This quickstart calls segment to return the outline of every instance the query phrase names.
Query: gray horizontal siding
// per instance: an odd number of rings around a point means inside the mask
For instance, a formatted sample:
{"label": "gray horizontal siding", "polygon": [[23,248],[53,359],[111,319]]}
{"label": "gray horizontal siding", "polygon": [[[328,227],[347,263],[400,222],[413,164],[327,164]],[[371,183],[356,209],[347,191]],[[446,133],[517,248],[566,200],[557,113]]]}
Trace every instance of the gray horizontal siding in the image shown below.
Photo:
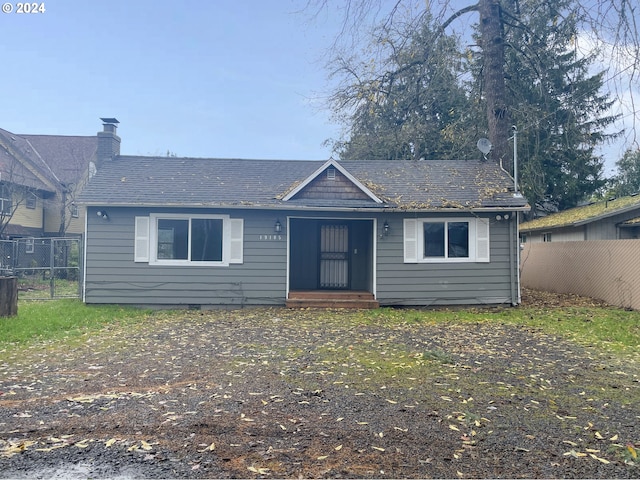
{"label": "gray horizontal siding", "polygon": [[378,240],[377,271],[377,298],[381,305],[425,306],[458,304],[463,305],[511,303],[511,285],[508,222],[492,220],[490,224],[490,236],[491,246],[489,263],[404,263],[403,225],[402,217],[389,219],[390,235]]}
{"label": "gray horizontal siding", "polygon": [[[274,235],[273,228],[277,218],[286,227],[287,212],[237,210],[225,212],[218,210],[210,213],[230,214],[232,218],[244,218],[244,263],[227,267],[171,266],[158,266],[134,262],[134,217],[160,212],[147,209],[108,209],[109,221],[104,221],[90,211],[88,216],[87,255],[85,286],[85,299],[87,303],[148,304],[169,306],[194,305],[283,305],[286,297],[286,277],[288,232],[284,231],[280,240],[261,240],[259,235]],[[403,258],[403,213],[391,213],[377,216],[376,295],[381,305],[408,305],[495,304],[512,302],[508,222],[491,221],[491,263],[441,263],[405,264]],[[328,218],[329,214],[321,212],[305,212],[305,217]],[[382,235],[381,225],[386,221],[390,224],[389,235]],[[357,214],[345,213],[332,218],[357,218]],[[301,213],[289,212],[291,216],[300,217]],[[189,213],[203,213],[203,210],[194,210]],[[374,218],[365,214],[362,218]],[[173,213],[170,209],[162,213]]]}
{"label": "gray horizontal siding", "polygon": [[[234,218],[244,217],[244,263],[225,267],[197,266],[159,266],[133,262],[134,248],[134,217],[154,213],[147,210],[109,209],[109,221],[105,222],[94,215],[88,215],[89,226],[87,238],[87,267],[85,285],[85,299],[87,303],[150,304],[165,305],[219,305],[284,304],[286,288],[286,240],[259,240],[259,235],[271,235],[276,218],[272,213],[256,212],[214,212],[230,214]],[[200,210],[189,213],[204,213]]]}

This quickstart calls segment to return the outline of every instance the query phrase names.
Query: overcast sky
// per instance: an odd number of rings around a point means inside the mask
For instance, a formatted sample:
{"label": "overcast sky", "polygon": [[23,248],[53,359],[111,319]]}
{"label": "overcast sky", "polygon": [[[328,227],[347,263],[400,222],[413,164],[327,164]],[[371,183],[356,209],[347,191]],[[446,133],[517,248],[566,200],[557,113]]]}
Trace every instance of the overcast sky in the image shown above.
{"label": "overcast sky", "polygon": [[168,150],[180,156],[302,159],[328,159],[331,149],[321,146],[325,139],[339,136],[339,129],[330,122],[328,113],[318,107],[327,86],[322,57],[338,26],[325,16],[308,23],[308,15],[297,13],[305,7],[307,0],[217,0],[205,1],[111,0],[105,1],[45,0],[45,12],[28,15],[15,12],[0,14],[0,92],[0,127],[15,133],[77,135],[92,135],[102,129],[99,117],[118,118],[123,154],[144,155],[166,154]]}
{"label": "overcast sky", "polygon": [[[328,159],[332,152],[322,142],[340,137],[340,130],[321,106],[328,86],[323,57],[341,27],[341,16],[327,11],[311,22],[306,0],[47,0],[44,13],[17,14],[17,1],[2,2],[14,11],[0,14],[0,127],[15,133],[75,135],[93,135],[102,128],[98,117],[115,117],[121,122],[118,132],[122,139],[122,153],[134,155],[164,155],[169,151],[180,156],[282,159]],[[607,175],[622,150],[621,143],[607,148]],[[474,19],[465,19],[456,28],[468,29]],[[330,5],[345,6],[343,0],[331,0]],[[383,0],[393,5],[396,0]]]}

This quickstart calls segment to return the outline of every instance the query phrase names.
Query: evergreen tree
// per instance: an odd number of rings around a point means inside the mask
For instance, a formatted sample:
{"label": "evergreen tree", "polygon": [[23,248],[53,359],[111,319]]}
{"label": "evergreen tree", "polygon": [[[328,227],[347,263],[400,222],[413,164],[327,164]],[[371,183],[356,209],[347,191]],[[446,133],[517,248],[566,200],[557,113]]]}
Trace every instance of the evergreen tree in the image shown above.
{"label": "evergreen tree", "polygon": [[458,158],[467,156],[470,150],[465,141],[470,122],[468,99],[458,77],[462,74],[463,59],[459,54],[455,38],[437,34],[426,21],[421,28],[407,39],[397,32],[381,29],[377,36],[387,47],[387,57],[383,62],[384,74],[367,77],[372,65],[362,63],[358,69],[344,63],[340,67],[347,71],[352,82],[335,93],[332,99],[337,111],[348,111],[342,119],[349,127],[349,139],[336,145],[336,151],[343,159],[435,159]]}
{"label": "evergreen tree", "polygon": [[572,9],[573,0],[557,0],[554,4],[532,0],[521,0],[513,3],[512,20],[505,32],[507,43],[505,62],[506,81],[512,120],[518,131],[519,172],[524,194],[532,204],[545,204],[561,210],[571,207],[590,196],[604,185],[602,159],[596,155],[595,148],[611,137],[605,130],[616,119],[607,113],[612,103],[606,94],[602,94],[603,73],[591,74],[589,70],[594,60],[594,53],[582,56],[576,48],[578,12]]}
{"label": "evergreen tree", "polygon": [[[512,149],[507,143],[513,125],[518,126],[520,183],[531,204],[545,204],[561,209],[573,206],[603,186],[602,161],[595,153],[595,148],[609,137],[604,131],[615,119],[606,113],[611,104],[607,96],[600,93],[604,75],[589,73],[595,55],[580,55],[576,48],[580,11],[576,0],[537,1],[533,0],[484,0],[466,11],[499,5],[500,28],[487,32],[481,21],[474,38],[481,51],[473,47],[460,48],[461,40],[443,34],[448,22],[439,24],[421,16],[421,26],[412,23],[404,32],[396,31],[389,36],[389,22],[383,29],[385,34],[374,37],[372,43],[388,44],[376,70],[369,68],[369,64],[343,60],[337,73],[347,73],[347,83],[332,97],[336,112],[351,112],[342,118],[349,129],[349,138],[338,146],[337,151],[342,158],[446,158],[464,159],[480,156],[474,145],[479,137],[488,136],[494,145],[489,158],[501,162],[505,169],[512,172]],[[498,66],[488,43],[490,38],[502,44],[503,62]],[[480,17],[495,21],[495,17],[485,11]]]}
{"label": "evergreen tree", "polygon": [[617,169],[617,173],[612,180],[612,185],[609,193],[617,197],[626,196],[640,193],[640,149],[628,149],[621,159],[616,162]]}

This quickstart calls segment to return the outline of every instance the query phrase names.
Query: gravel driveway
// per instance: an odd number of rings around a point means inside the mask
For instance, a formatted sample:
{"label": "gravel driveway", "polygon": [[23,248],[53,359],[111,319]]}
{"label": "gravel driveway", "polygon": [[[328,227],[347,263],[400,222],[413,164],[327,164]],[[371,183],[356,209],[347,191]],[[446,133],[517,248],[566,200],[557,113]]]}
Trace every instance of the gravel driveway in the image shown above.
{"label": "gravel driveway", "polygon": [[[7,478],[299,478],[303,477],[396,478],[537,478],[542,477],[639,478],[640,472],[632,455],[640,445],[640,387],[637,362],[622,361],[524,327],[482,322],[418,323],[394,319],[401,313],[389,310],[370,312],[272,309],[247,309],[236,311],[157,313],[134,325],[110,325],[99,332],[60,344],[45,342],[16,352],[0,369],[0,476]],[[487,311],[478,318],[494,316],[495,311]]]}

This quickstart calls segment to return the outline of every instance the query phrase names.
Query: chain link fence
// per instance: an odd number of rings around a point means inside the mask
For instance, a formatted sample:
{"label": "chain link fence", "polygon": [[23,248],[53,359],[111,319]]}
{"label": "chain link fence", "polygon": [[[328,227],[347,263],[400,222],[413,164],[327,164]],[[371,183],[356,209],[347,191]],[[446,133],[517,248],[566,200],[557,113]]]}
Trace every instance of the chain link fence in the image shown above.
{"label": "chain link fence", "polygon": [[81,238],[21,238],[14,240],[0,240],[0,274],[5,275],[16,276],[18,280],[18,291],[19,299],[33,299],[76,298],[80,296],[81,256]]}

